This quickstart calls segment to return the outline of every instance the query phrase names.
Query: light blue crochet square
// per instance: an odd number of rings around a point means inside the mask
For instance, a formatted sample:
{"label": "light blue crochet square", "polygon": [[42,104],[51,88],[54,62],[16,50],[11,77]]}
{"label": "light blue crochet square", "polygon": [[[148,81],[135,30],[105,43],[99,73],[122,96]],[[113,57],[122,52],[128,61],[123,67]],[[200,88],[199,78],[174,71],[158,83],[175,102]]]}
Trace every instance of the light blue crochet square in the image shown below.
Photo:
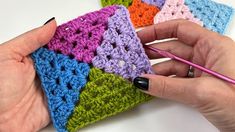
{"label": "light blue crochet square", "polygon": [[204,25],[202,25],[210,30],[217,32],[223,35],[227,27],[233,16],[234,9],[233,8],[223,4],[217,3],[211,0],[185,0],[185,4],[189,7],[194,16],[198,18],[202,21]]}
{"label": "light blue crochet square", "polygon": [[55,53],[55,52],[45,48],[40,48],[31,55],[34,61],[35,68],[39,77],[41,81],[41,84],[48,101],[48,106],[53,124],[57,131],[62,132],[67,132],[66,127],[68,119],[72,112],[75,106],[79,99],[80,91],[87,83],[87,79],[90,69],[89,65],[85,63],[79,62],[74,59],[69,58],[69,57],[62,54]]}

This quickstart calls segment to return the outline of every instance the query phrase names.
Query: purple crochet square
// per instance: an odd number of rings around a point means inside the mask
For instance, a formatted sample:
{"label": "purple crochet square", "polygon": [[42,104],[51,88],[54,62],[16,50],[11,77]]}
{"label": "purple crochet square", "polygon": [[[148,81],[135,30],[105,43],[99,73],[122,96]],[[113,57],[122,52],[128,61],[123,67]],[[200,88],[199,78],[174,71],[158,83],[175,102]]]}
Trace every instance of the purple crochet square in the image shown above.
{"label": "purple crochet square", "polygon": [[165,0],[141,0],[144,2],[148,4],[150,4],[156,6],[160,9],[161,9],[165,2]]}
{"label": "purple crochet square", "polygon": [[133,26],[132,25],[129,17],[129,13],[127,9],[123,6],[119,6],[117,11],[116,12],[113,16],[109,18],[108,23],[108,27],[107,31],[104,32],[103,41],[101,45],[97,47],[97,56],[92,60],[93,66],[98,67],[96,68],[102,69],[106,72],[115,74],[120,75],[124,78],[131,80],[140,75],[143,73],[153,73],[151,69],[151,66],[148,57],[147,57]]}
{"label": "purple crochet square", "polygon": [[70,56],[71,58],[75,58],[76,60],[88,63],[91,63],[92,58],[95,56],[95,52],[97,47],[101,44],[102,40],[103,33],[107,30],[107,26],[108,18],[112,16],[114,14],[117,7],[115,6],[111,6],[104,8],[99,11],[92,12],[68,22],[57,27],[56,33],[52,39],[48,44],[48,48],[57,52],[60,53]]}

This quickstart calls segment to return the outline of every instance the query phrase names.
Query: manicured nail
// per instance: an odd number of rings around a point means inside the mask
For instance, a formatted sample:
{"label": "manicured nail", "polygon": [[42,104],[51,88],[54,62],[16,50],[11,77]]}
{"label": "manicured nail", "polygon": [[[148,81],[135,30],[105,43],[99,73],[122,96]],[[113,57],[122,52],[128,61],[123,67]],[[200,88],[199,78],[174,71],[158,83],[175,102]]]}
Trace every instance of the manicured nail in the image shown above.
{"label": "manicured nail", "polygon": [[142,90],[147,91],[149,86],[149,79],[142,77],[136,77],[133,82],[134,82],[134,85],[138,88]]}
{"label": "manicured nail", "polygon": [[52,18],[45,22],[44,25],[48,24],[50,22],[56,18],[54,17],[52,17]]}

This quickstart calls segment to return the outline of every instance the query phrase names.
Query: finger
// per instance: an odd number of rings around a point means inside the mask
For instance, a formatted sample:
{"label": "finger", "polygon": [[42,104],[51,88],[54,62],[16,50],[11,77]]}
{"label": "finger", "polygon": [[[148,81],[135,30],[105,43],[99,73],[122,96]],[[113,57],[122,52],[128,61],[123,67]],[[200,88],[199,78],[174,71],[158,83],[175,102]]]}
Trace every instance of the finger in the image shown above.
{"label": "finger", "polygon": [[[152,47],[167,51],[180,57],[188,60],[191,59],[193,50],[194,49],[190,46],[186,45],[183,43],[177,40],[170,40],[172,41],[162,42],[150,45],[152,46]],[[146,53],[150,59],[153,59],[164,58],[164,57],[153,51],[149,49],[145,48]]]}
{"label": "finger", "polygon": [[189,104],[193,102],[195,98],[193,97],[196,89],[196,83],[195,78],[187,79],[177,78],[173,78],[162,76],[156,75],[146,74],[141,77],[138,77],[134,79],[134,85],[142,90],[148,94],[158,97],[162,98],[167,99],[178,101],[184,103],[189,103]]}
{"label": "finger", "polygon": [[137,31],[138,36],[143,44],[151,42],[157,40],[172,38],[178,38],[178,40],[184,43],[189,45],[193,45],[196,44],[197,41],[201,39],[198,38],[208,37],[212,35],[212,34],[216,34],[204,28],[203,28],[197,24],[190,22],[186,20],[180,20],[182,19],[178,20],[173,20],[161,23],[147,27],[144,29],[138,32]]}
{"label": "finger", "polygon": [[45,25],[27,32],[3,44],[3,48],[9,49],[12,52],[18,54],[23,57],[28,55],[36,50],[41,47],[48,43],[53,36],[55,32],[56,28],[56,22],[57,21],[53,20],[51,21]]}
{"label": "finger", "polygon": [[173,60],[169,60],[169,61],[162,62],[154,65],[152,66],[154,71],[159,75],[168,76],[172,75],[176,75],[178,77],[186,77],[188,73],[189,67],[190,66],[183,63]]}

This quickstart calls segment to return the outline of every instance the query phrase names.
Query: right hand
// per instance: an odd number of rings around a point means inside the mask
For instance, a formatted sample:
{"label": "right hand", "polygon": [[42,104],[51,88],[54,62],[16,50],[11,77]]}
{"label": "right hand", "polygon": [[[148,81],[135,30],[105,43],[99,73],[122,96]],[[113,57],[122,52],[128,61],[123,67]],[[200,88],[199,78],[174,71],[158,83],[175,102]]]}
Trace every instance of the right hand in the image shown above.
{"label": "right hand", "polygon": [[[171,60],[153,65],[153,68],[158,75],[152,75],[146,74],[140,77],[148,81],[149,82],[148,87],[145,92],[154,96],[167,99],[173,100],[187,104],[195,108],[199,111],[213,124],[219,129],[224,132],[235,132],[235,85],[214,77],[199,70],[195,69],[194,74],[194,78],[187,78],[187,74],[190,66],[174,60]],[[158,40],[170,38],[176,38],[178,39],[151,45],[154,47],[164,50],[166,50],[178,56],[212,70],[235,79],[235,44],[233,40],[227,37],[220,35],[219,34],[205,29],[194,23],[184,20],[174,20],[147,27],[137,33],[143,44]],[[146,52],[150,59],[154,59],[163,58],[156,53],[146,49]],[[176,75],[176,77],[167,77],[165,76]]]}

